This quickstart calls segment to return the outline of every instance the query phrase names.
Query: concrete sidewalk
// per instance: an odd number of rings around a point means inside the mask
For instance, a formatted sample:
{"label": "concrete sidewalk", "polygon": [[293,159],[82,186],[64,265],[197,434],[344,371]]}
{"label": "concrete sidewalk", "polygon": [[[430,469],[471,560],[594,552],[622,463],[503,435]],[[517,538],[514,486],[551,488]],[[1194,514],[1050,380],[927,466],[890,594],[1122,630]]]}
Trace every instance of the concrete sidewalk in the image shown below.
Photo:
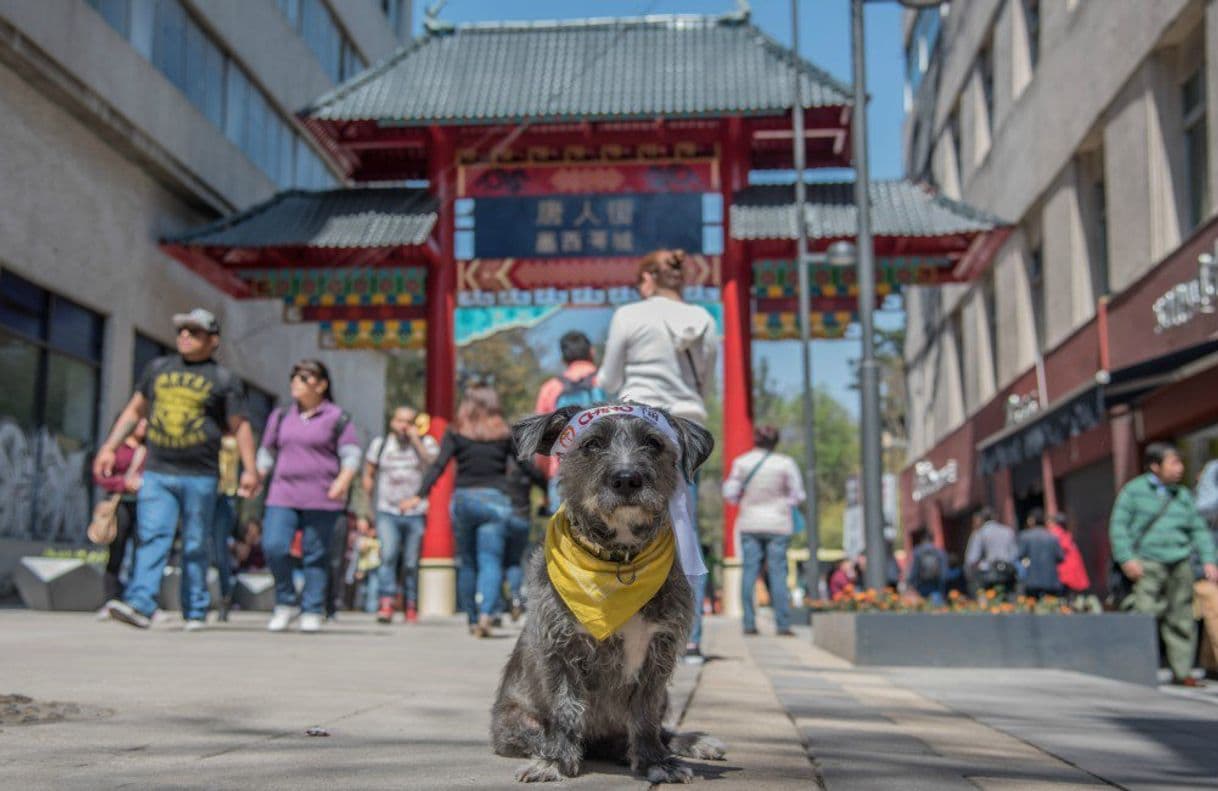
{"label": "concrete sidewalk", "polygon": [[[364,614],[342,614],[338,625],[320,635],[268,634],[263,615],[234,614],[234,622],[197,633],[184,633],[175,617],[145,633],[86,615],[0,610],[0,695],[22,694],[37,703],[0,705],[0,788],[294,788],[510,788],[519,759],[498,758],[489,748],[489,709],[502,666],[514,642],[515,630],[505,629],[499,639],[478,641],[468,636],[460,618],[385,627]],[[673,687],[674,718],[687,720],[680,727],[709,730],[730,746],[727,762],[690,762],[701,778],[714,779],[714,788],[811,789],[815,775],[794,727],[775,698],[760,667],[748,656],[735,624],[711,621],[705,649],[721,657],[702,668],[682,666]],[[590,789],[645,788],[648,784],[618,765],[590,764],[583,775],[562,785]],[[65,719],[44,723],[12,724],[24,716]],[[312,726],[324,727],[329,737],[306,736]]]}
{"label": "concrete sidewalk", "polygon": [[[458,618],[384,627],[363,614],[344,614],[339,624],[321,635],[268,634],[261,615],[235,614],[233,623],[191,635],[174,618],[144,633],[84,615],[0,610],[0,696],[24,694],[32,703],[0,697],[0,788],[360,788],[510,788],[519,760],[494,757],[488,745],[489,705],[515,632],[485,642],[471,639]],[[708,618],[704,667],[681,666],[672,689],[673,717],[681,729],[707,731],[728,743],[727,762],[691,762],[700,782],[714,789],[1046,789],[1101,788],[1192,789],[1218,787],[1218,707],[1203,695],[1190,697],[1059,671],[994,671],[856,668],[812,647],[806,627],[796,638],[742,637],[739,622]],[[562,787],[607,789],[647,787],[622,766],[594,764]],[[312,726],[323,727],[329,736],[306,736]]]}

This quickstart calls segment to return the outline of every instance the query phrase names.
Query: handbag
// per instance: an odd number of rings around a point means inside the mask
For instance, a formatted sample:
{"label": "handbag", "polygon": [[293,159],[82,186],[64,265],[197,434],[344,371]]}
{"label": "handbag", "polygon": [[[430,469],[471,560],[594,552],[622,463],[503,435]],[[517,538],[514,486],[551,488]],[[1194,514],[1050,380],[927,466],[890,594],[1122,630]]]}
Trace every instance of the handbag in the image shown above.
{"label": "handbag", "polygon": [[[1109,571],[1107,604],[1113,608],[1118,608],[1133,592],[1134,582],[1128,578],[1120,564],[1113,558]],[[1135,558],[1143,540],[1153,527],[1165,513],[1175,499],[1174,492],[1164,503],[1156,514],[1145,526],[1135,540],[1133,546],[1133,551]]]}
{"label": "handbag", "polygon": [[117,535],[117,510],[122,497],[122,493],[115,493],[95,505],[93,511],[91,520],[86,532],[88,539],[93,543],[99,545],[109,545],[114,541]]}

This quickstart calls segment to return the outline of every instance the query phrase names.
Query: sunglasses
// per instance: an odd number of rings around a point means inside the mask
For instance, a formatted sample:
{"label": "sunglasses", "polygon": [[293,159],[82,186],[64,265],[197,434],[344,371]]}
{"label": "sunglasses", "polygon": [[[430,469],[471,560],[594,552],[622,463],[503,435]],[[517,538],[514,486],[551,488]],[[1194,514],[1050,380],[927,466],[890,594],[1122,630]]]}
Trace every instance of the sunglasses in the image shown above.
{"label": "sunglasses", "polygon": [[205,330],[201,328],[185,326],[178,329],[178,336],[180,336],[184,333],[196,338],[206,337],[209,333]]}
{"label": "sunglasses", "polygon": [[290,380],[299,380],[306,383],[317,381],[318,377],[314,374],[307,371],[300,370],[298,371],[293,371],[290,377]]}

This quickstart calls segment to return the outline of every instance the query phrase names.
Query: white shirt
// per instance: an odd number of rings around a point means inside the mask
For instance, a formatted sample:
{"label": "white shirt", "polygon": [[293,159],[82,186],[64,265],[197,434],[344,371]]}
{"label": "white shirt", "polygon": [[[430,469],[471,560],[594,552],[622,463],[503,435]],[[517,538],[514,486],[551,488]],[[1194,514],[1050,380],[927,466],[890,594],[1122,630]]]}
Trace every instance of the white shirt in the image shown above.
{"label": "white shirt", "polygon": [[[378,511],[396,515],[400,513],[399,503],[417,494],[424,474],[429,465],[422,462],[416,450],[410,442],[400,443],[395,435],[389,434],[383,454],[382,445],[386,440],[381,437],[375,438],[369,447],[364,460],[376,466],[376,507]],[[433,456],[438,453],[439,448],[435,438],[425,434],[421,439],[422,446]],[[424,498],[416,507],[403,515],[422,515],[428,512],[428,501]]]}
{"label": "white shirt", "polygon": [[[772,452],[766,457],[766,450],[755,448],[735,459],[730,473],[723,485],[723,496],[729,502],[740,506],[736,522],[738,532],[789,535],[793,532],[792,508],[807,499],[799,468],[795,460],[786,455]],[[752,477],[744,489],[745,481],[754,470]]]}
{"label": "white shirt", "polygon": [[673,415],[705,424],[706,416],[703,394],[713,374],[719,347],[719,339],[713,316],[704,308],[662,296],[653,297],[618,308],[611,319],[602,365],[598,375],[598,383],[608,393],[666,410]]}

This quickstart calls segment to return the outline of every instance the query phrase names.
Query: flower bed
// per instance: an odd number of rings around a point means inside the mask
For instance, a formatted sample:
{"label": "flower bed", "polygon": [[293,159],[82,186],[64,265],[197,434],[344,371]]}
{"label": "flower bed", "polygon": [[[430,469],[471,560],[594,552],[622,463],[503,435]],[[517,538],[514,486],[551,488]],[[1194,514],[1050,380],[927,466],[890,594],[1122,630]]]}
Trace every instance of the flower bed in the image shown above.
{"label": "flower bed", "polygon": [[850,593],[833,602],[821,602],[812,615],[813,641],[817,646],[858,665],[996,668],[1050,668],[1082,672],[1144,685],[1156,684],[1158,649],[1154,617],[1146,615],[1122,613],[1080,613],[1058,602],[1023,600],[1001,603],[996,596],[978,600],[956,597],[940,608],[915,599],[903,599],[894,593]]}
{"label": "flower bed", "polygon": [[1077,608],[1067,599],[1055,597],[1036,598],[1021,596],[1010,602],[992,589],[976,599],[964,596],[952,590],[944,604],[937,605],[914,594],[899,594],[892,589],[859,591],[848,585],[845,590],[832,600],[814,600],[808,606],[814,612],[852,612],[1009,614],[1023,613],[1065,615],[1090,612],[1085,606]]}

